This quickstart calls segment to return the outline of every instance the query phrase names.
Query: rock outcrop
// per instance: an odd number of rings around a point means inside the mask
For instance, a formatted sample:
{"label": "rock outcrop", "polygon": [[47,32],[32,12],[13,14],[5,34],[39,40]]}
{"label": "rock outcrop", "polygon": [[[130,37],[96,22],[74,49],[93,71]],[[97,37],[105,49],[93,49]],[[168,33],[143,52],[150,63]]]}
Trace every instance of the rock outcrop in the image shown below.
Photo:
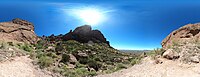
{"label": "rock outcrop", "polygon": [[179,57],[178,53],[173,51],[173,49],[169,49],[167,50],[163,53],[163,57],[171,60],[179,58]]}
{"label": "rock outcrop", "polygon": [[72,29],[70,32],[63,36],[63,40],[74,40],[84,43],[89,43],[87,42],[91,41],[95,43],[103,43],[101,42],[106,43],[109,45],[109,43],[104,36],[99,30],[92,30],[91,26],[87,25],[85,25],[83,26],[77,27],[72,33]]}
{"label": "rock outcrop", "polygon": [[18,19],[14,19],[10,22],[4,22],[0,23],[0,38],[1,36],[0,40],[7,41],[16,41],[21,42],[32,43],[32,44],[37,42],[38,40],[38,38],[34,31],[34,28],[33,24],[27,21],[17,18]]}
{"label": "rock outcrop", "polygon": [[199,63],[200,61],[200,24],[199,23],[195,24],[189,24],[182,27],[174,31],[170,34],[162,41],[162,45],[163,49],[167,50],[164,52],[163,57],[170,59],[177,59],[182,62],[191,63],[189,62],[195,63]]}
{"label": "rock outcrop", "polygon": [[173,45],[174,44],[178,43],[179,42],[184,42],[190,40],[196,39],[200,39],[200,32],[199,34],[200,30],[200,24],[198,23],[196,24],[189,24],[182,27],[174,31],[167,36],[162,42],[163,43],[161,43],[163,48],[166,49]]}
{"label": "rock outcrop", "polygon": [[52,35],[48,37],[43,36],[43,39],[47,38],[51,41],[56,41],[61,40],[65,41],[70,40],[75,40],[82,43],[91,43],[89,44],[94,43],[105,43],[109,45],[110,47],[109,41],[107,41],[103,34],[102,35],[101,31],[97,30],[92,30],[91,26],[87,25],[82,25],[84,26],[77,27],[74,31],[70,30],[71,31],[64,35],[57,35],[59,36]]}

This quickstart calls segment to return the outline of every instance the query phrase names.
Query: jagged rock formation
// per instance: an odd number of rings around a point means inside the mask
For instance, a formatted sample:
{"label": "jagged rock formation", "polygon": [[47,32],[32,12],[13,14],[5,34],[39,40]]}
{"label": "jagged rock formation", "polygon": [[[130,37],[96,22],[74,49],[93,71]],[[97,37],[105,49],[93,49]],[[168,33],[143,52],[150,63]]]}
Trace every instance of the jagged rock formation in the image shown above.
{"label": "jagged rock formation", "polygon": [[163,43],[161,43],[163,48],[166,49],[170,47],[171,45],[176,43],[185,41],[193,39],[199,39],[200,37],[200,32],[199,34],[200,30],[200,24],[198,23],[196,24],[189,24],[182,27],[174,31],[167,36],[162,42]]}
{"label": "jagged rock formation", "polygon": [[16,41],[30,43],[36,43],[38,40],[38,38],[34,31],[34,27],[33,24],[27,21],[17,18],[18,19],[14,19],[10,22],[4,22],[0,23],[0,38],[1,36],[0,40],[7,41]]}
{"label": "jagged rock formation", "polygon": [[198,23],[196,24],[189,24],[182,27],[174,31],[170,34],[162,41],[162,45],[163,49],[165,49],[166,50],[163,55],[165,58],[172,59],[177,59],[182,62],[191,63],[189,62],[195,63],[199,63],[200,61],[200,32],[199,34],[200,30],[200,24]]}
{"label": "jagged rock formation", "polygon": [[91,26],[87,25],[85,25],[83,26],[78,27],[72,32],[71,30],[68,34],[64,35],[63,40],[68,40],[72,39],[83,43],[88,43],[86,42],[92,41],[96,43],[100,43],[101,42],[109,44],[108,40],[107,42],[106,39],[102,33],[98,30],[92,30]]}
{"label": "jagged rock formation", "polygon": [[84,26],[77,27],[74,31],[70,30],[70,32],[64,35],[60,35],[56,36],[52,35],[48,37],[50,40],[51,41],[61,40],[65,41],[70,40],[75,40],[82,43],[94,42],[95,43],[105,43],[109,45],[109,41],[107,41],[103,34],[98,30],[92,30],[91,26],[87,25],[82,25]]}

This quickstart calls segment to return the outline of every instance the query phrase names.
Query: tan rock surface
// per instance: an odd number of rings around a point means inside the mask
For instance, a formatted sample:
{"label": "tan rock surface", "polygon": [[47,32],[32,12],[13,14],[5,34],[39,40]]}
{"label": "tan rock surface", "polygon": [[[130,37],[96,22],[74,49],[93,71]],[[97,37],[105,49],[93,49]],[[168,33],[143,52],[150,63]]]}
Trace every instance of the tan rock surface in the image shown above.
{"label": "tan rock surface", "polygon": [[174,61],[160,58],[160,59],[162,62],[161,64],[157,64],[156,65],[155,60],[152,60],[148,58],[145,58],[143,62],[141,64],[135,65],[130,68],[118,71],[114,73],[103,75],[99,75],[96,77],[200,77],[200,70],[197,70],[200,68],[200,64],[184,64],[177,61]]}
{"label": "tan rock surface", "polygon": [[0,40],[7,41],[16,41],[30,43],[35,43],[37,42],[39,38],[37,36],[34,31],[34,25],[33,27],[32,23],[29,22],[24,20],[18,19],[14,19],[10,22],[4,22],[0,23],[0,38],[1,36]]}
{"label": "tan rock surface", "polygon": [[167,36],[162,42],[163,43],[161,43],[163,48],[166,49],[170,47],[171,46],[176,43],[183,42],[190,40],[196,39],[200,39],[200,32],[199,34],[200,30],[200,24],[198,23],[196,24],[189,24],[182,27],[174,31]]}
{"label": "tan rock surface", "polygon": [[13,58],[13,60],[2,62],[0,64],[0,77],[52,77],[52,76],[48,74],[43,72],[42,70],[34,68],[35,67],[31,62],[33,61],[27,57],[29,56],[20,56],[22,57],[17,57]]}

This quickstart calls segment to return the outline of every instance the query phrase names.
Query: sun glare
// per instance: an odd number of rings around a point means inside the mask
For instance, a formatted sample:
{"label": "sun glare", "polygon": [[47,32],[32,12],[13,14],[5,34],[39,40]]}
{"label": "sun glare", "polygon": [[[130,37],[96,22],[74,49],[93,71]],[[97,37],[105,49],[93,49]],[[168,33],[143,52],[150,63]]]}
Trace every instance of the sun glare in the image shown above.
{"label": "sun glare", "polygon": [[77,13],[75,13],[78,18],[82,20],[84,24],[89,24],[87,25],[95,26],[101,22],[102,22],[104,17],[104,13],[100,11],[97,9],[81,9],[74,11]]}
{"label": "sun glare", "polygon": [[86,23],[90,25],[95,25],[99,23],[102,19],[103,16],[99,11],[95,10],[90,9],[86,10],[81,10],[79,15],[82,20]]}

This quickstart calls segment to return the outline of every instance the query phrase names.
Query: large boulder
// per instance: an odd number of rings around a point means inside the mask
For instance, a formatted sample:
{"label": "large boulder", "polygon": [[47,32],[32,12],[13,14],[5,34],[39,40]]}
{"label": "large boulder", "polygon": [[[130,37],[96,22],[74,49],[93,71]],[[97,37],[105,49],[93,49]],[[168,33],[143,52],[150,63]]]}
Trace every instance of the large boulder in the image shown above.
{"label": "large boulder", "polygon": [[198,23],[196,24],[189,24],[182,27],[176,30],[171,33],[163,40],[161,44],[164,49],[166,49],[173,45],[173,44],[186,41],[194,39],[200,39],[200,32],[199,34],[200,30],[200,24]]}
{"label": "large boulder", "polygon": [[163,54],[163,57],[171,60],[178,59],[179,58],[179,54],[175,51],[172,50],[174,49],[170,49],[166,50]]}
{"label": "large boulder", "polygon": [[32,44],[37,42],[39,39],[35,33],[34,31],[34,27],[33,24],[27,21],[17,18],[18,19],[14,19],[10,22],[4,22],[0,23],[0,38],[1,36],[0,40],[7,41],[16,41],[21,42],[32,43]]}
{"label": "large boulder", "polygon": [[176,30],[171,33],[163,40],[161,44],[162,44],[163,49],[165,49],[166,50],[163,55],[163,57],[170,59],[174,59],[178,57],[179,57],[178,59],[183,62],[189,63],[187,62],[199,63],[200,61],[200,24],[198,23],[194,24],[189,24],[182,27]]}
{"label": "large boulder", "polygon": [[72,64],[76,64],[74,63],[78,62],[75,56],[71,54],[69,54],[69,62]]}
{"label": "large boulder", "polygon": [[73,31],[71,29],[70,32],[65,35],[64,35],[62,39],[66,41],[67,40],[74,40],[84,43],[89,43],[87,42],[91,41],[95,43],[107,43],[109,46],[109,43],[104,36],[99,30],[92,30],[91,26],[89,25],[86,25],[78,27]]}

